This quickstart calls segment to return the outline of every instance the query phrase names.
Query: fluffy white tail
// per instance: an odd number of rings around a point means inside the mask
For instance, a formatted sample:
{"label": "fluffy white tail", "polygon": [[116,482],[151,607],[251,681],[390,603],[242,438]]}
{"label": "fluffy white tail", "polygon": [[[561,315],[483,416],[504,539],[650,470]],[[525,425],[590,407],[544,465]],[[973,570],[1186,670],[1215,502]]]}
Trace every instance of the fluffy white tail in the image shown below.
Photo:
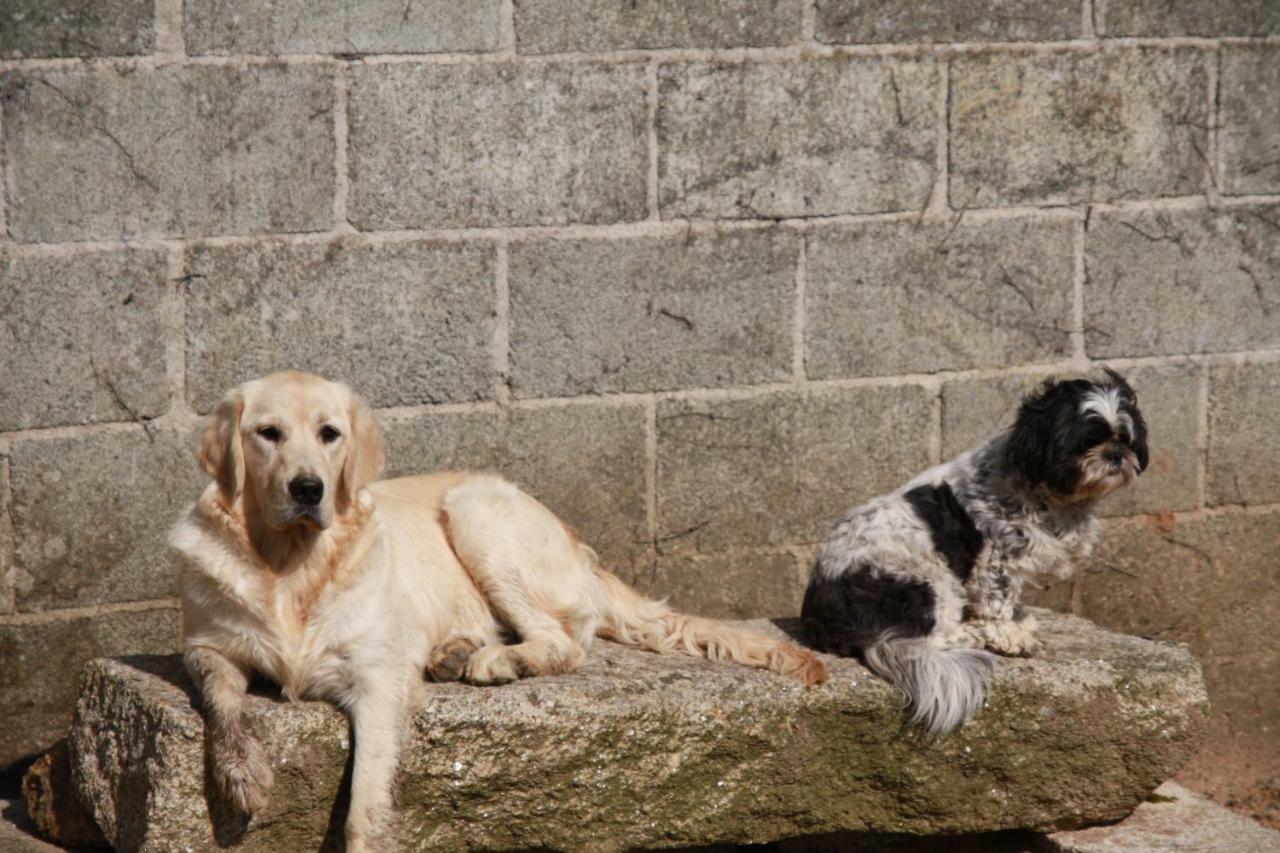
{"label": "fluffy white tail", "polygon": [[719,662],[730,662],[769,670],[799,680],[809,687],[827,680],[827,666],[811,652],[759,632],[733,626],[720,621],[678,613],[662,602],[646,598],[607,571],[596,567],[596,573],[605,585],[609,601],[608,612],[599,630],[600,635],[609,639],[661,653],[679,652]]}
{"label": "fluffy white tail", "polygon": [[941,737],[962,725],[981,708],[994,663],[994,657],[986,651],[966,648],[940,649],[932,647],[924,640],[883,638],[863,649],[864,660],[870,669],[904,691],[910,701],[907,710],[909,723],[920,725],[930,738]]}

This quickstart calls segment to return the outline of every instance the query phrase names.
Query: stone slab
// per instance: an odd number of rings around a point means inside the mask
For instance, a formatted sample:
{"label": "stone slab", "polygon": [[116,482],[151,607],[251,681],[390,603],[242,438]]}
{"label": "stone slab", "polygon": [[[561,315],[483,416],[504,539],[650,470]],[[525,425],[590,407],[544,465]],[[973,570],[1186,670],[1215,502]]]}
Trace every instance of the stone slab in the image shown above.
{"label": "stone slab", "polygon": [[515,4],[515,27],[518,50],[526,54],[635,49],[760,47],[785,44],[800,38],[800,16],[791,4],[753,0],[630,0],[522,0]]}
{"label": "stone slab", "polygon": [[663,217],[757,219],[921,209],[933,186],[937,119],[936,93],[939,80],[935,63],[929,60],[837,58],[794,63],[729,64],[699,63],[660,66],[657,129],[659,153],[659,199]]}
{"label": "stone slab", "polygon": [[[1048,649],[1040,658],[1000,660],[987,706],[970,725],[932,747],[900,736],[895,692],[851,660],[833,660],[831,682],[809,691],[775,675],[681,656],[659,656],[600,642],[579,673],[490,688],[431,684],[411,727],[399,796],[409,850],[509,849],[538,847],[606,850],[722,843],[754,843],[842,830],[930,834],[1013,828],[1063,829],[1122,818],[1197,748],[1207,707],[1198,665],[1184,647],[1108,633],[1081,619],[1039,612]],[[70,741],[76,786],[116,850],[316,849],[331,825],[349,745],[347,722],[336,709],[321,703],[285,703],[265,695],[250,699],[247,711],[275,761],[276,785],[267,807],[244,828],[206,801],[201,720],[178,658],[141,657],[93,661],[87,668]],[[770,622],[750,625],[780,633]]]}
{"label": "stone slab", "polygon": [[1132,815],[1117,824],[1051,834],[1047,839],[1046,853],[1149,853],[1267,853],[1280,850],[1280,831],[1269,829],[1205,798],[1173,782],[1166,782],[1155,790],[1151,798],[1139,805]]}
{"label": "stone slab", "polygon": [[638,65],[471,63],[451,65],[415,64],[358,65],[353,69],[350,104],[351,221],[364,231],[433,226],[455,227],[613,222],[643,219],[647,215],[648,105],[644,67]]}
{"label": "stone slab", "polygon": [[800,241],[780,228],[740,233],[666,239],[562,240],[513,245],[510,259],[511,337],[511,383],[517,397],[635,392],[776,382],[791,378],[795,273]]}
{"label": "stone slab", "polygon": [[1207,151],[1207,62],[1204,53],[1195,49],[1135,50],[1012,55],[1002,53],[959,57],[952,62],[950,204],[954,208],[1031,204],[1054,205],[1202,193]]}
{"label": "stone slab", "polygon": [[273,0],[267,4],[257,0],[184,0],[184,31],[188,54],[343,54],[400,53],[411,54],[494,50],[501,40],[502,0],[333,0]]}
{"label": "stone slab", "polygon": [[75,68],[11,74],[3,78],[5,160],[11,234],[19,241],[50,242],[325,230],[333,225],[335,88],[331,71],[318,65],[252,65],[243,68],[207,65],[168,66],[151,69]]}
{"label": "stone slab", "polygon": [[1081,35],[1082,17],[1078,3],[1067,0],[1027,0],[1014,4],[993,3],[989,0],[915,0],[907,4],[896,0],[823,0],[816,4],[815,38],[822,43],[967,42],[1058,40],[1077,38]]}

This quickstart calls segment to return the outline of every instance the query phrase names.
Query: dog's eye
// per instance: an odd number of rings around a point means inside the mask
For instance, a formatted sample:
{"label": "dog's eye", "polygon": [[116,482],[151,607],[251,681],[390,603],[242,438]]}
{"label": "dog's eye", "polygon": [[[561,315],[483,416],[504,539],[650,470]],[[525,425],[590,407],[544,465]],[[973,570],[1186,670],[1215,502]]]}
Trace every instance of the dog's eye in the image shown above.
{"label": "dog's eye", "polygon": [[257,433],[260,437],[269,442],[274,443],[278,442],[281,438],[281,433],[275,426],[263,426],[258,428]]}
{"label": "dog's eye", "polygon": [[335,441],[340,437],[341,433],[336,429],[326,424],[319,432],[319,437],[324,444],[329,444]]}

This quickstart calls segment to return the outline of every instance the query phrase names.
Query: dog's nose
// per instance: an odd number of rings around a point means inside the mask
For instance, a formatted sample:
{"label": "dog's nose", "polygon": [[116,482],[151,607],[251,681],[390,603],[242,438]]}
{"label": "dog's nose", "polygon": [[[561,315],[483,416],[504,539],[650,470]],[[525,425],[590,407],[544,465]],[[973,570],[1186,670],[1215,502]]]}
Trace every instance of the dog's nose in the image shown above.
{"label": "dog's nose", "polygon": [[1114,464],[1119,464],[1123,462],[1125,458],[1125,451],[1121,448],[1114,446],[1105,450],[1104,457],[1107,462]]}
{"label": "dog's nose", "polygon": [[323,497],[324,489],[323,483],[318,477],[304,475],[293,478],[288,485],[288,491],[295,500],[306,506],[317,506]]}

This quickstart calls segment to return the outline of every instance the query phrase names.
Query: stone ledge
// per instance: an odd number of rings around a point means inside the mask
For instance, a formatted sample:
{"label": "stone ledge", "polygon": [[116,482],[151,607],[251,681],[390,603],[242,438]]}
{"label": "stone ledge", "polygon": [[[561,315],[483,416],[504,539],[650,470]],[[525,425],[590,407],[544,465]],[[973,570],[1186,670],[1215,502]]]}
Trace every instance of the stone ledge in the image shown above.
{"label": "stone ledge", "polygon": [[1280,832],[1268,828],[1171,782],[1161,786],[1126,819],[1116,824],[1058,833],[1047,837],[1042,853],[1146,853],[1150,851],[1184,851],[1188,853],[1208,853],[1213,850],[1228,853],[1262,853],[1280,850]]}
{"label": "stone ledge", "polygon": [[[409,849],[581,848],[607,849],[766,841],[840,831],[950,835],[1008,829],[1060,830],[1121,819],[1185,762],[1200,743],[1208,708],[1199,667],[1185,647],[1110,633],[1076,617],[1039,612],[1048,651],[1033,660],[1000,660],[988,705],[974,722],[943,743],[925,746],[899,733],[896,695],[854,661],[832,660],[832,681],[809,692],[771,674],[681,657],[662,657],[600,642],[581,671],[570,676],[534,679],[498,688],[429,685],[402,763],[400,797]],[[342,826],[343,778],[349,738],[345,719],[331,706],[254,697],[249,710],[277,765],[270,805],[246,827],[207,803],[200,720],[178,657],[134,657],[89,662],[70,737],[73,779],[106,835],[118,850],[315,849]]]}

